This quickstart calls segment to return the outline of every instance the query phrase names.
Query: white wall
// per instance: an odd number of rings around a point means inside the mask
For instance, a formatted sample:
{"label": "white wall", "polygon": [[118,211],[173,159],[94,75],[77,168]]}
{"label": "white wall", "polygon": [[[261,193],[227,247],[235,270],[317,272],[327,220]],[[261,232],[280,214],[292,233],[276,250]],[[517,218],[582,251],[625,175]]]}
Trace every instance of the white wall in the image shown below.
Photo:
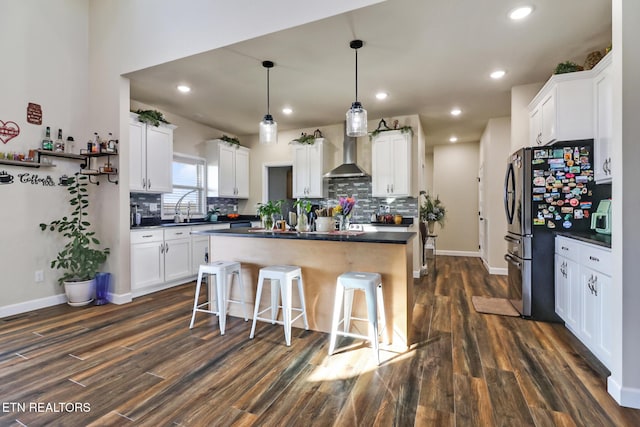
{"label": "white wall", "polygon": [[[52,134],[61,128],[65,137],[72,134],[79,144],[90,136],[87,111],[88,99],[88,3],[83,0],[5,0],[0,17],[0,47],[4,59],[0,90],[2,97],[0,104],[0,120],[16,122],[20,128],[19,136],[0,146],[2,152],[25,152],[32,148],[39,148],[45,126],[52,127]],[[0,186],[2,237],[0,247],[0,292],[2,296],[0,303],[0,317],[16,312],[15,304],[32,300],[31,308],[59,302],[62,289],[57,283],[58,273],[49,269],[50,261],[61,246],[61,239],[57,234],[40,232],[39,222],[48,222],[70,212],[69,206],[62,202],[68,196],[65,187],[36,185],[18,182],[18,174],[36,175],[41,178],[49,176],[57,183],[60,176],[79,172],[79,161],[56,160],[57,167],[40,169],[0,165],[0,169],[15,176],[16,183]],[[42,108],[42,125],[29,124],[26,120],[26,109],[29,102],[40,104]],[[33,276],[36,270],[44,270],[44,282],[36,283]],[[101,221],[99,214],[91,222]],[[91,186],[93,192],[98,188]]]}
{"label": "white wall", "polygon": [[447,210],[445,226],[442,230],[436,224],[436,234],[438,234],[437,251],[444,254],[473,255],[478,255],[478,220],[477,213],[478,201],[477,182],[479,159],[479,142],[471,142],[442,145],[436,145],[433,150],[433,195],[438,195]]}
{"label": "white wall", "polygon": [[638,243],[640,239],[640,230],[638,226],[638,212],[640,208],[640,194],[637,187],[640,177],[638,162],[640,158],[640,121],[637,116],[640,109],[640,84],[637,77],[640,73],[640,52],[637,47],[640,31],[637,24],[640,20],[640,3],[636,0],[613,0],[613,59],[612,63],[613,89],[613,111],[612,160],[613,169],[612,200],[612,238],[613,280],[611,288],[612,322],[614,337],[613,361],[607,389],[617,402],[625,406],[640,408],[640,341],[638,337],[640,290],[638,283],[640,275],[640,264],[638,260]]}
{"label": "white wall", "polygon": [[528,106],[531,101],[543,86],[545,82],[540,82],[524,85],[514,86],[511,91],[511,135],[510,152],[515,152],[520,148],[529,146],[529,113]]}
{"label": "white wall", "polygon": [[506,274],[506,263],[503,257],[506,252],[506,244],[503,238],[507,230],[507,226],[503,203],[503,196],[504,174],[510,149],[511,118],[507,117],[490,119],[483,133],[480,144],[481,160],[483,164],[484,176],[482,181],[484,200],[482,210],[486,228],[485,245],[485,255],[489,272],[497,274]]}

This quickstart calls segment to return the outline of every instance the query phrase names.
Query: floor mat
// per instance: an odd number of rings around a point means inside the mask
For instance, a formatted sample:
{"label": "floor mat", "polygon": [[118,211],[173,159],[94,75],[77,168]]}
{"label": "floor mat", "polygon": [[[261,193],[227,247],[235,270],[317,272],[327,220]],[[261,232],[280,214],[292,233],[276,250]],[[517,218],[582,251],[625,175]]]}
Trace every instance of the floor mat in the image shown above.
{"label": "floor mat", "polygon": [[483,297],[479,296],[472,296],[472,302],[475,310],[480,313],[492,314],[516,317],[521,316],[509,301],[508,299],[504,298]]}

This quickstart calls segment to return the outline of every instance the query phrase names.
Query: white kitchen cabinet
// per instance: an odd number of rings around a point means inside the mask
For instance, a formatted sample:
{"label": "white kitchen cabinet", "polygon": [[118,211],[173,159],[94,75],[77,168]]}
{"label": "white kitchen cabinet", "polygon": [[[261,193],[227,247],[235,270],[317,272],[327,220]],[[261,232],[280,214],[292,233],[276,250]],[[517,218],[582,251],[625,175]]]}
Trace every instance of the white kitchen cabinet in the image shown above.
{"label": "white kitchen cabinet", "polygon": [[208,197],[249,198],[249,172],[250,150],[245,147],[230,144],[220,139],[212,140],[206,142],[207,175],[207,183]]}
{"label": "white kitchen cabinet", "polygon": [[[209,236],[207,235],[191,234],[191,257],[192,263],[191,272],[193,275],[197,275],[200,265],[206,263],[208,259],[209,249]],[[225,223],[223,224],[211,224],[196,226],[192,226],[192,231],[218,230],[231,228],[229,223]]]}
{"label": "white kitchen cabinet", "polygon": [[590,139],[594,138],[593,119],[593,92],[591,80],[593,73],[589,71],[553,75],[529,105],[530,145],[535,146],[547,145],[559,141]]}
{"label": "white kitchen cabinet", "polygon": [[372,141],[372,197],[407,197],[412,196],[411,180],[412,176],[412,163],[411,159],[412,151],[412,134],[409,132],[403,132],[399,130],[380,132]]}
{"label": "white kitchen cabinet", "polygon": [[191,276],[191,242],[190,227],[181,226],[170,229],[164,230],[165,281],[166,282],[174,281]]}
{"label": "white kitchen cabinet", "polygon": [[581,289],[579,281],[580,267],[578,262],[579,246],[575,240],[566,238],[556,237],[555,264],[555,311],[565,322],[566,326],[574,333],[579,329],[581,314],[581,302],[582,298]]}
{"label": "white kitchen cabinet", "polygon": [[132,230],[130,235],[131,283],[131,291],[133,298],[191,280],[193,275],[191,271],[191,245],[190,226],[180,226],[169,229],[152,229]]}
{"label": "white kitchen cabinet", "polygon": [[293,198],[323,198],[327,197],[327,188],[326,181],[323,179],[325,151],[324,138],[316,138],[314,144],[292,144],[293,158]]}
{"label": "white kitchen cabinet", "polygon": [[[565,321],[567,326],[605,366],[610,366],[612,358],[612,322],[611,289],[612,285],[611,276],[611,253],[609,249],[586,243],[565,237],[556,237],[556,311]],[[557,301],[559,293],[561,301]],[[566,271],[566,277],[561,273]]]}
{"label": "white kitchen cabinet", "polygon": [[164,239],[162,230],[142,230],[131,232],[131,289],[133,296],[139,296],[135,293],[140,290],[162,284],[164,281]]}
{"label": "white kitchen cabinet", "polygon": [[610,183],[612,178],[612,169],[610,149],[612,136],[613,118],[612,119],[613,103],[613,85],[611,71],[612,52],[611,52],[599,62],[593,70],[596,74],[593,80],[594,106],[594,178],[597,183]]}
{"label": "white kitchen cabinet", "polygon": [[140,122],[137,115],[132,113],[130,117],[129,130],[130,160],[130,191],[158,193],[172,192],[173,131],[176,127],[172,125],[161,124],[157,127]]}

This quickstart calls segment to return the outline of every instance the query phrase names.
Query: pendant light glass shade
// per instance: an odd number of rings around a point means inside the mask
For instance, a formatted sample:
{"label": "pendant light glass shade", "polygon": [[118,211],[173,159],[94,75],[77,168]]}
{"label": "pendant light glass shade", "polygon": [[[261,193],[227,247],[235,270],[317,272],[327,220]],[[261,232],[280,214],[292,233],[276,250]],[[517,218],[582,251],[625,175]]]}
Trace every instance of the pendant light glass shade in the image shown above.
{"label": "pendant light glass shade", "polygon": [[352,137],[359,137],[367,135],[367,112],[358,101],[357,97],[358,91],[358,73],[357,50],[363,46],[363,42],[360,40],[354,40],[350,42],[350,46],[355,52],[355,100],[346,114],[346,135]]}
{"label": "pendant light glass shade", "polygon": [[363,106],[358,102],[354,102],[351,107],[346,114],[346,130],[347,136],[358,137],[367,135],[367,111],[361,107]]}
{"label": "pendant light glass shade", "polygon": [[266,114],[259,125],[259,142],[262,144],[273,144],[277,143],[277,123],[273,119],[273,118],[270,114]]}
{"label": "pendant light glass shade", "polygon": [[273,144],[277,143],[277,125],[270,113],[269,107],[270,107],[270,91],[269,71],[275,64],[271,61],[263,61],[262,65],[267,69],[267,113],[259,125],[259,140],[260,144]]}

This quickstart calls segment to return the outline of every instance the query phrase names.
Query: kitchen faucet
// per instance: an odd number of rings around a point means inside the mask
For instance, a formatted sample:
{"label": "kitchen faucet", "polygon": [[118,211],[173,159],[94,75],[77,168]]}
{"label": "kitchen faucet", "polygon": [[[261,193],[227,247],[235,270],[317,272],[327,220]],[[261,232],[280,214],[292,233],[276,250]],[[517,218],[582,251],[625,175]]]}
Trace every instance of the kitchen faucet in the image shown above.
{"label": "kitchen faucet", "polygon": [[[191,190],[186,193],[180,198],[176,204],[174,219],[174,223],[178,223],[182,222],[182,219],[180,215],[180,207],[181,203],[186,196],[198,190],[195,189]],[[187,216],[190,220],[190,201],[188,204],[187,212]]]}

